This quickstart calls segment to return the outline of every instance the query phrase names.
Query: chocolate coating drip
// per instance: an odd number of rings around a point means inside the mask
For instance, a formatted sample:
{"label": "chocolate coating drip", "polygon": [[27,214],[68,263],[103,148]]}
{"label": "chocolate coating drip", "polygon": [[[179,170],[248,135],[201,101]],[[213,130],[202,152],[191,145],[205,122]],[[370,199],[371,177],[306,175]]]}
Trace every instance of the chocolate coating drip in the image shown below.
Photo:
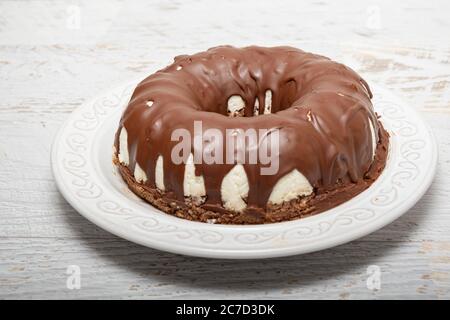
{"label": "chocolate coating drip", "polygon": [[[149,177],[145,185],[155,188],[155,167],[158,156],[163,155],[164,182],[166,191],[164,197],[183,202],[184,164],[176,164],[171,161],[171,151],[178,141],[171,141],[171,134],[176,128],[188,129],[194,139],[194,121],[202,121],[204,131],[209,128],[219,129],[225,135],[225,129],[278,129],[280,136],[279,171],[274,175],[260,175],[262,164],[243,164],[250,186],[247,202],[247,212],[257,211],[265,208],[271,192],[278,180],[286,174],[296,169],[304,175],[316,191],[325,192],[339,185],[362,182],[373,161],[372,139],[370,125],[374,127],[377,143],[379,138],[379,126],[370,100],[372,95],[367,84],[359,75],[349,68],[328,58],[290,47],[256,47],[236,48],[222,45],[197,54],[176,57],[173,64],[149,76],[137,86],[121,119],[115,143],[119,151],[119,132],[124,125],[128,133],[129,168],[133,173],[136,161]],[[234,164],[196,164],[196,174],[204,176],[207,198],[202,206],[213,211],[223,211],[220,189],[223,178],[233,168]],[[241,96],[245,102],[244,117],[231,118],[227,116],[227,99],[235,94]],[[272,114],[263,114],[266,90],[272,90]],[[259,115],[254,115],[255,98],[259,103]],[[223,155],[227,151],[222,143]],[[146,104],[153,100],[151,107]]]}

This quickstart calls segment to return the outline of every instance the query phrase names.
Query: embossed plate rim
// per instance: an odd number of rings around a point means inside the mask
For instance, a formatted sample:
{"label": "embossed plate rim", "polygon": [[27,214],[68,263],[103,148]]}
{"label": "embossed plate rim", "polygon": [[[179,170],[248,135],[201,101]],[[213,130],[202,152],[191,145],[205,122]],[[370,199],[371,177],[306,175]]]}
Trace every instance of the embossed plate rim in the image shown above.
{"label": "embossed plate rim", "polygon": [[[395,220],[413,206],[427,190],[434,177],[437,161],[437,146],[433,133],[416,112],[387,90],[373,85],[375,110],[382,114],[382,121],[392,135],[387,168],[380,177],[370,188],[351,200],[337,207],[315,216],[298,220],[273,224],[245,226],[214,225],[183,220],[163,213],[133,196],[116,172],[109,170],[111,156],[99,151],[97,146],[108,141],[120,115],[137,81],[132,81],[98,95],[75,110],[59,130],[52,147],[52,168],[57,185],[63,196],[79,213],[98,226],[118,236],[139,244],[169,252],[202,257],[244,259],[279,257],[321,250],[351,241],[373,232]],[[102,174],[123,185],[123,193],[116,190],[102,178]],[[398,196],[393,200],[389,198],[388,187]],[[75,140],[70,143],[68,137],[84,137],[85,141]],[[423,148],[414,148],[414,141],[423,142]],[[100,191],[96,193],[88,188],[91,183]],[[98,173],[95,169],[99,164],[106,170]],[[410,150],[402,151],[402,147],[409,144]],[[82,131],[76,124],[86,123]],[[411,173],[413,167],[425,169]],[[390,200],[386,205],[380,198]],[[93,128],[88,127],[90,122],[95,124]],[[410,179],[411,185],[403,185]],[[402,161],[404,168],[400,169]]]}

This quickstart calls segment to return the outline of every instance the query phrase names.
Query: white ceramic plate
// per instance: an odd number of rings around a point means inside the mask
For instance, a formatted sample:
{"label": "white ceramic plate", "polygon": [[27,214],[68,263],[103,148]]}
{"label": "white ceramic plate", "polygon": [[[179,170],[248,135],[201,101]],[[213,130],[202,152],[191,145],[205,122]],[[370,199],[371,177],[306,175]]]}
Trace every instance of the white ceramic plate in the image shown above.
{"label": "white ceramic plate", "polygon": [[188,221],[165,214],[142,200],[129,191],[112,162],[112,152],[113,138],[122,112],[126,106],[137,80],[106,92],[84,104],[73,113],[62,127],[55,139],[52,151],[52,163],[54,175],[58,186],[65,199],[80,213],[95,224],[116,235],[140,244],[165,251],[195,256],[237,259],[279,257],[315,251],[335,246],[364,236],[390,223],[411,208],[425,192],[431,183],[434,175],[437,161],[437,146],[433,135],[417,113],[388,91],[372,85],[374,93],[373,103],[391,137],[387,166],[382,174],[370,188],[346,203],[318,215],[294,221],[263,225],[240,226],[208,224]]}

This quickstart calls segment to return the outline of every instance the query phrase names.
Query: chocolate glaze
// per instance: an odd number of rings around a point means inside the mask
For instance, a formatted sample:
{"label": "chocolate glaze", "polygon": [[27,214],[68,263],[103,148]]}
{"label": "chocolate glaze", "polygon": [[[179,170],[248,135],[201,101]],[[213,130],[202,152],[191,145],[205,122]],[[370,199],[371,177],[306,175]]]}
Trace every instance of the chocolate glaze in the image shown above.
{"label": "chocolate glaze", "polygon": [[335,185],[333,189],[328,190],[318,189],[311,195],[297,198],[290,201],[275,205],[270,203],[264,208],[249,210],[242,212],[232,212],[221,209],[213,208],[209,211],[207,206],[199,206],[191,201],[179,201],[168,198],[157,189],[148,185],[142,184],[136,181],[133,174],[126,165],[119,163],[119,160],[115,154],[113,160],[117,165],[120,172],[124,180],[132,191],[137,195],[161,210],[166,213],[181,218],[196,221],[221,224],[257,224],[272,223],[297,219],[314,215],[334,207],[350,199],[360,193],[367,188],[378,178],[385,166],[388,150],[388,134],[383,129],[379,121],[380,129],[380,141],[377,147],[375,158],[368,172],[365,174],[364,179],[355,183],[339,183]]}
{"label": "chocolate glaze", "polygon": [[[155,167],[158,156],[162,154],[164,161],[165,198],[183,201],[184,164],[174,164],[171,160],[171,150],[179,141],[171,141],[171,133],[178,128],[184,128],[190,131],[193,139],[194,120],[202,121],[203,129],[216,128],[224,134],[226,129],[279,129],[280,139],[279,172],[274,175],[260,175],[261,164],[243,164],[250,185],[246,213],[259,212],[265,209],[271,192],[277,181],[286,174],[297,168],[318,192],[325,193],[339,185],[362,182],[373,161],[372,140],[370,126],[371,121],[378,141],[380,128],[370,100],[372,95],[367,84],[359,75],[349,68],[328,58],[290,47],[255,47],[237,48],[222,45],[197,54],[176,57],[173,64],[151,75],[138,84],[123,115],[116,135],[115,146],[119,150],[119,134],[123,125],[128,131],[129,168],[133,173],[136,161],[149,177],[146,183],[151,189],[155,187]],[[220,188],[224,176],[233,168],[234,164],[196,164],[196,174],[204,176],[207,198],[202,207],[215,211],[223,211]],[[246,105],[243,117],[231,118],[227,116],[227,101],[231,95],[241,95]],[[272,92],[272,113],[263,115],[265,93],[269,88]],[[254,99],[259,99],[259,116],[253,116]],[[149,100],[154,101],[151,107],[146,106]],[[221,146],[225,155],[225,144]]]}

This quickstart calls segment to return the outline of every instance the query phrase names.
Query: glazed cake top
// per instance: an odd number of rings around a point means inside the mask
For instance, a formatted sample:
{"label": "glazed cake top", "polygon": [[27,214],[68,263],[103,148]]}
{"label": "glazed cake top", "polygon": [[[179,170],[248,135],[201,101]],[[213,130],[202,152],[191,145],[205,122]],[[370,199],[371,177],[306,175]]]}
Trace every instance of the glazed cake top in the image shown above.
{"label": "glazed cake top", "polygon": [[[171,151],[178,142],[170,140],[172,132],[179,128],[188,129],[192,138],[192,153],[199,144],[206,145],[212,141],[194,141],[194,121],[202,121],[203,129],[214,128],[222,131],[237,128],[279,130],[279,171],[272,175],[260,175],[261,169],[265,164],[242,164],[249,181],[247,204],[248,211],[264,208],[274,186],[281,177],[296,169],[303,174],[315,189],[327,190],[332,188],[338,183],[342,185],[361,181],[372,164],[379,130],[371,99],[372,95],[367,84],[359,75],[349,68],[328,58],[290,47],[277,47],[269,48],[252,46],[243,48],[220,46],[198,54],[178,56],[174,59],[174,63],[144,79],[136,88],[121,119],[115,143],[118,151],[120,129],[125,126],[128,136],[129,166],[132,173],[137,162],[145,172],[150,186],[154,186],[156,161],[159,156],[163,157],[165,196],[180,200],[184,199],[183,188],[184,164],[175,164],[171,159]],[[208,164],[202,163],[195,166],[196,175],[203,175],[207,197],[205,207],[217,210],[221,208],[220,188],[223,179],[235,164]],[[240,96],[246,104],[241,117],[228,117],[227,100],[234,95]],[[271,94],[271,114],[263,114],[266,96],[269,89]],[[217,141],[225,154],[224,142]],[[247,154],[252,146],[247,145],[243,151]],[[255,103],[261,107],[255,116]],[[237,152],[238,146],[231,152]]]}

